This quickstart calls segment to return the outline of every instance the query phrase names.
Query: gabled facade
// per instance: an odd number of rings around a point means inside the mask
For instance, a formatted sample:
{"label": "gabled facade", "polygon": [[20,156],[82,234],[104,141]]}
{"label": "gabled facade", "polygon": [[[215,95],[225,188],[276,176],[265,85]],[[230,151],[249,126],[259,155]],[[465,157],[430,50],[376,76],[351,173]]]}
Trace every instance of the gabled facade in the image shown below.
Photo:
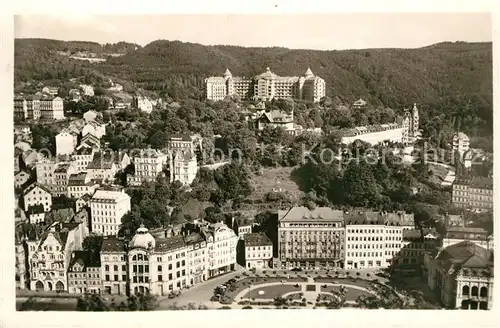
{"label": "gabled facade", "polygon": [[52,196],[49,190],[37,184],[30,185],[24,192],[24,209],[27,210],[31,206],[37,205],[41,204],[44,208],[45,212],[50,212],[52,205]]}

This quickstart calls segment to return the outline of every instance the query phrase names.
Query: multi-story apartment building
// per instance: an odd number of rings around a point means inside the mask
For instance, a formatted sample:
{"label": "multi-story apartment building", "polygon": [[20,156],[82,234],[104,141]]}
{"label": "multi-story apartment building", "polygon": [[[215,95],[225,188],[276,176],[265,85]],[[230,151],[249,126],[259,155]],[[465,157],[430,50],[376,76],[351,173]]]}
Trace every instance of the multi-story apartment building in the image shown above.
{"label": "multi-story apartment building", "polygon": [[248,269],[256,268],[257,269],[262,269],[270,267],[270,263],[273,257],[273,248],[272,241],[263,233],[250,233],[244,235],[244,249],[245,267]]}
{"label": "multi-story apartment building", "polygon": [[93,120],[86,123],[82,130],[82,137],[84,137],[88,134],[90,134],[94,136],[99,139],[101,139],[106,133],[106,126],[105,124],[101,124]]}
{"label": "multi-story apartment building", "polygon": [[14,120],[17,121],[22,121],[28,119],[28,107],[27,100],[21,97],[15,97],[14,100]]}
{"label": "multi-story apartment building", "polygon": [[36,183],[29,186],[24,192],[24,208],[26,211],[29,207],[40,204],[43,205],[45,212],[50,212],[52,205],[52,196],[50,191],[44,187]]}
{"label": "multi-story apartment building", "polygon": [[196,150],[195,140],[195,137],[185,133],[177,133],[179,134],[175,134],[171,135],[167,145],[168,150],[172,153],[174,153],[178,150]]}
{"label": "multi-story apartment building", "polygon": [[245,234],[253,233],[252,232],[254,222],[253,218],[241,217],[239,217],[234,219],[233,225],[233,229],[240,239],[243,239]]}
{"label": "multi-story apartment building", "polygon": [[446,248],[447,247],[465,241],[471,242],[486,249],[494,250],[494,241],[493,234],[491,234],[486,230],[482,228],[476,227],[468,227],[452,226],[447,228],[442,240],[442,247]]}
{"label": "multi-story apartment building", "polygon": [[27,111],[27,118],[32,120],[36,120],[40,119],[41,115],[40,103],[40,99],[37,97],[33,96],[26,99]]}
{"label": "multi-story apartment building", "polygon": [[415,142],[420,135],[419,124],[419,113],[416,104],[414,104],[412,110],[406,109],[404,111],[404,115],[400,123],[403,128],[403,135],[402,142],[405,144],[410,144]]}
{"label": "multi-story apartment building", "polygon": [[38,205],[29,206],[26,210],[25,214],[28,216],[28,220],[30,224],[37,224],[45,222],[45,218],[46,214],[44,206],[40,204],[36,204]]}
{"label": "multi-story apartment building", "polygon": [[425,266],[424,273],[430,289],[434,291],[441,302],[448,308],[469,309],[477,310],[478,309],[487,310],[492,308],[493,304],[493,285],[494,281],[493,276],[494,269],[493,250],[488,250],[469,241],[464,241],[444,248],[436,257],[426,253],[424,258]]}
{"label": "multi-story apartment building", "polygon": [[185,237],[185,241],[187,248],[188,266],[188,270],[189,284],[192,285],[197,284],[206,280],[208,275],[207,254],[207,242],[200,233],[193,232],[195,233],[189,233]]}
{"label": "multi-story apartment building", "polygon": [[202,228],[201,232],[204,236],[207,243],[208,257],[207,261],[208,269],[208,277],[214,277],[228,272],[234,270],[236,262],[236,253],[238,238],[232,229],[221,223],[216,223]]}
{"label": "multi-story apartment building", "polygon": [[98,180],[110,183],[114,181],[115,176],[118,171],[115,162],[114,153],[100,151],[94,153],[92,160],[87,167],[87,172],[89,179],[94,180]]}
{"label": "multi-story apartment building", "polygon": [[69,155],[73,153],[74,152],[77,145],[77,135],[67,129],[63,129],[59,134],[57,134],[55,138],[56,142],[56,155]]}
{"label": "multi-story apartment building", "polygon": [[40,109],[40,118],[43,119],[56,120],[60,120],[65,119],[64,112],[63,99],[59,97],[53,98],[44,98],[40,99],[39,107]]}
{"label": "multi-story apartment building", "polygon": [[116,235],[118,232],[121,224],[121,220],[124,215],[131,210],[131,199],[129,195],[122,191],[97,190],[89,201],[91,213],[91,229],[93,233],[104,235]]}
{"label": "multi-story apartment building", "polygon": [[390,123],[388,124],[382,124],[366,126],[357,127],[350,129],[344,129],[340,130],[341,140],[342,143],[348,145],[352,143],[356,140],[360,140],[368,143],[372,145],[375,145],[381,142],[388,141],[396,143],[403,143],[403,136],[406,132],[407,128],[400,124],[396,123]]}
{"label": "multi-story apartment building", "polygon": [[350,269],[379,268],[383,268],[390,267],[394,262],[395,257],[399,254],[404,246],[403,237],[404,230],[411,230],[415,228],[413,214],[409,214],[402,212],[391,213],[383,212],[375,212],[360,211],[344,213],[346,235],[345,236],[345,268]]}
{"label": "multi-story apartment building", "polygon": [[86,251],[74,251],[71,256],[70,263],[68,267],[67,277],[68,281],[68,292],[81,294],[82,293],[101,294],[102,287],[100,255]]}
{"label": "multi-story apartment building", "polygon": [[470,148],[470,140],[468,136],[464,133],[462,132],[458,132],[453,135],[453,136],[452,142],[453,150],[457,152],[461,155],[462,155],[467,152]]}
{"label": "multi-story apartment building", "polygon": [[207,99],[214,100],[222,100],[228,96],[237,96],[243,99],[250,99],[268,101],[275,99],[300,99],[317,102],[325,96],[326,88],[325,82],[322,78],[315,76],[309,68],[303,76],[285,77],[281,77],[271,72],[269,66],[265,72],[250,79],[239,77],[233,77],[228,68],[222,77],[211,77],[205,80],[206,86],[206,93]]}
{"label": "multi-story apartment building", "polygon": [[70,223],[54,222],[47,231],[40,236],[33,236],[34,238],[27,240],[28,255],[30,278],[30,289],[42,291],[67,291],[67,271],[73,251],[82,249],[83,240],[88,234],[88,227],[83,223]]}
{"label": "multi-story apartment building", "polygon": [[400,265],[404,266],[408,265],[416,269],[420,269],[422,267],[425,253],[431,253],[435,251],[439,245],[439,240],[436,232],[426,229],[404,229],[403,232],[402,246],[400,252],[395,256],[393,261],[395,266]]}
{"label": "multi-story apartment building", "polygon": [[177,150],[170,159],[170,182],[178,181],[185,185],[190,185],[196,177],[198,170],[197,162],[197,158],[195,152],[191,150]]}
{"label": "multi-story apartment building", "polygon": [[68,183],[70,176],[76,172],[75,167],[73,162],[68,163],[60,163],[54,172],[55,181],[55,185],[52,189],[52,193],[56,196],[67,195]]}
{"label": "multi-story apartment building", "polygon": [[99,184],[90,180],[89,175],[85,172],[80,172],[82,173],[74,174],[70,175],[68,179],[67,193],[67,197],[71,198],[76,199],[80,198],[87,194],[92,196],[99,186]]}
{"label": "multi-story apartment building", "polygon": [[485,177],[473,176],[471,177],[458,177],[454,182],[452,186],[452,203],[457,206],[475,210],[488,211],[493,211],[493,179],[490,177]]}
{"label": "multi-story apartment building", "polygon": [[286,211],[278,211],[278,218],[279,222],[278,231],[278,254],[281,266],[287,268],[302,267],[306,268],[337,267],[344,267],[344,244],[345,236],[343,212],[333,210],[327,207],[318,207],[312,210],[305,207],[294,207]]}
{"label": "multi-story apartment building", "polygon": [[94,148],[87,148],[83,147],[75,152],[75,153],[72,157],[72,159],[75,164],[75,173],[77,173],[86,172],[89,164],[92,160],[96,151]]}
{"label": "multi-story apartment building", "polygon": [[15,273],[16,289],[24,289],[28,287],[27,284],[28,278],[27,280],[26,259],[26,253],[24,245],[24,239],[20,235],[16,233],[15,242]]}
{"label": "multi-story apartment building", "polygon": [[127,182],[129,185],[136,186],[140,185],[145,182],[151,182],[155,181],[158,176],[164,169],[167,162],[168,156],[160,151],[153,149],[142,149],[139,153],[135,154],[131,154],[135,172],[134,171],[134,175],[127,175]]}
{"label": "multi-story apartment building", "polygon": [[88,207],[89,205],[90,200],[92,196],[90,194],[86,194],[76,200],[75,202],[75,206],[76,212],[79,212],[84,208]]}
{"label": "multi-story apartment building", "polygon": [[127,287],[129,278],[127,265],[128,259],[126,251],[127,247],[127,244],[125,240],[114,237],[104,237],[100,253],[101,271],[102,289],[104,293],[110,294],[127,295],[128,291]]}
{"label": "multi-story apartment building", "polygon": [[46,186],[50,191],[55,184],[55,171],[58,165],[55,161],[45,158],[40,158],[36,163],[36,181],[40,184]]}
{"label": "multi-story apartment building", "polygon": [[76,149],[77,150],[79,150],[83,148],[89,148],[93,149],[98,150],[101,148],[101,143],[99,138],[90,133],[89,133],[83,137],[82,138],[80,143]]}

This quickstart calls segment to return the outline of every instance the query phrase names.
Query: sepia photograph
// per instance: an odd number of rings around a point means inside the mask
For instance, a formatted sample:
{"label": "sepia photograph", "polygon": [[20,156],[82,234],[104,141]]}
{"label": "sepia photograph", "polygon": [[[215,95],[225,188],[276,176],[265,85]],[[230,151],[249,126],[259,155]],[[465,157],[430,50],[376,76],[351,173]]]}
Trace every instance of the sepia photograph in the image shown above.
{"label": "sepia photograph", "polygon": [[238,14],[73,15],[21,14],[14,17],[13,109],[13,123],[4,122],[14,138],[15,311],[144,311],[241,309],[358,310],[380,309],[490,311],[493,307],[494,274],[493,113],[493,30],[491,13],[406,13]]}

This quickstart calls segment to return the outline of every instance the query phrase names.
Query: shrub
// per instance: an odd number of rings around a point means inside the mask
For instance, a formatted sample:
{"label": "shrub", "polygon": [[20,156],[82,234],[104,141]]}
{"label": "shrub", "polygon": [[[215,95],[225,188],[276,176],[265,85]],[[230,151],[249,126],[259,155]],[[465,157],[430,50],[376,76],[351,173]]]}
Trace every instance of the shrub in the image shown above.
{"label": "shrub", "polygon": [[243,309],[252,309],[252,307],[248,305],[243,307],[241,308]]}
{"label": "shrub", "polygon": [[276,274],[278,272],[276,271],[272,271],[273,274]]}
{"label": "shrub", "polygon": [[360,272],[356,272],[356,276],[360,276],[361,275]]}
{"label": "shrub", "polygon": [[370,277],[370,273],[367,273],[366,276],[369,277]]}
{"label": "shrub", "polygon": [[224,306],[220,308],[218,309],[230,309],[232,308],[228,306]]}

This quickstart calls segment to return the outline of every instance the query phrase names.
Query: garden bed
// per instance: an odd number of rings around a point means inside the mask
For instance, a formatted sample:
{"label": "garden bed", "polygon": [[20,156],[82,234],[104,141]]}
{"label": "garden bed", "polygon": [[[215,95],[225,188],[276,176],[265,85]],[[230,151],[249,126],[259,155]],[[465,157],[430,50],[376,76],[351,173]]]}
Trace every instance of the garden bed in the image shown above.
{"label": "garden bed", "polygon": [[[300,285],[298,288],[293,285],[287,285],[289,284],[284,285],[278,284],[279,285],[267,286],[263,286],[265,287],[255,289],[250,291],[243,296],[243,298],[252,299],[252,298],[269,299],[273,299],[277,297],[280,297],[285,294],[296,291],[300,291]],[[259,293],[263,291],[263,294]]]}

